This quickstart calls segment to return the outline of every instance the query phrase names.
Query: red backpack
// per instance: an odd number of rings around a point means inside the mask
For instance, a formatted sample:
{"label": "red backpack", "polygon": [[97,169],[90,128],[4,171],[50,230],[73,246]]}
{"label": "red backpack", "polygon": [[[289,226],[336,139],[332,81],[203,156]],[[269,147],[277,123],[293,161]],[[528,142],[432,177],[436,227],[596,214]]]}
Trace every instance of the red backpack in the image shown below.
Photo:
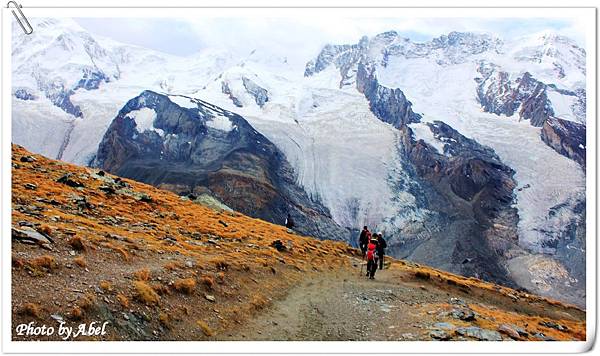
{"label": "red backpack", "polygon": [[367,255],[367,260],[374,260],[375,258],[376,246],[374,243],[370,242],[367,247],[368,248]]}

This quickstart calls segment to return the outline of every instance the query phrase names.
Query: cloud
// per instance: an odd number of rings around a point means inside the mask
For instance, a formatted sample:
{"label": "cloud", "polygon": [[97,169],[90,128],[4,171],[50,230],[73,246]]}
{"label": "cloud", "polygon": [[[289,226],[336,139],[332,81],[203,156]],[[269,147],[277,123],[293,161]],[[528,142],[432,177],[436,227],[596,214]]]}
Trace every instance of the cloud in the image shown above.
{"label": "cloud", "polygon": [[516,38],[538,32],[549,31],[572,37],[583,47],[584,42],[584,26],[570,19],[542,18],[423,18],[416,17],[396,18],[333,18],[315,16],[317,17],[275,18],[205,17],[199,18],[86,18],[76,19],[82,26],[92,32],[109,37],[122,42],[134,44],[177,55],[189,55],[208,47],[214,47],[226,49],[240,56],[244,56],[254,49],[263,50],[287,56],[290,60],[304,61],[315,56],[324,44],[331,43],[356,43],[363,35],[372,36],[385,31],[394,30],[415,41],[426,41],[452,31],[465,31],[490,33],[504,39]]}

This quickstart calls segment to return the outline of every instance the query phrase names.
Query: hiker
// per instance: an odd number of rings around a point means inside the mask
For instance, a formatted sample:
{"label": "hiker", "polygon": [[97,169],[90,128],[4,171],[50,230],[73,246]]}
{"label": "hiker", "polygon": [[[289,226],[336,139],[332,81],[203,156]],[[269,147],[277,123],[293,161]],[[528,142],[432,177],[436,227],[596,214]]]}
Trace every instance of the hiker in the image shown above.
{"label": "hiker", "polygon": [[379,270],[383,270],[385,248],[387,248],[387,244],[384,238],[383,237],[381,232],[380,231],[377,235],[378,243],[377,248],[377,252],[379,263]]}
{"label": "hiker", "polygon": [[363,258],[364,258],[367,250],[367,246],[371,238],[371,234],[367,226],[364,226],[359,238],[359,246],[361,250]]}
{"label": "hiker", "polygon": [[294,222],[290,214],[288,213],[287,217],[285,221],[285,224],[286,228],[291,229],[289,230],[293,229],[294,225]]}
{"label": "hiker", "polygon": [[374,276],[377,269],[377,247],[378,243],[375,235],[370,241],[367,247],[367,275],[370,279],[374,279]]}

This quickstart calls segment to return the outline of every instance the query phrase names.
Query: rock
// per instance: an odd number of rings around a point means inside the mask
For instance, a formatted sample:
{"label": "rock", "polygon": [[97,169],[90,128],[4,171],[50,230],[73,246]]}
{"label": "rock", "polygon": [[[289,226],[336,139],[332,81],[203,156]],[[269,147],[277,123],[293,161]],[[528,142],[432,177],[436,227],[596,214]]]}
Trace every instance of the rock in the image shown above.
{"label": "rock", "polygon": [[247,92],[253,96],[257,105],[262,108],[269,99],[267,90],[261,87],[251,80],[243,76],[242,79],[243,85]]}
{"label": "rock", "polygon": [[37,189],[37,185],[32,183],[28,183],[24,184],[24,187],[29,190],[35,190]]}
{"label": "rock", "polygon": [[147,194],[143,193],[139,195],[138,201],[142,202],[149,203],[153,202],[153,199]]}
{"label": "rock", "polygon": [[33,228],[35,227],[35,224],[31,222],[25,221],[20,221],[19,220],[18,225],[22,227],[23,226],[25,226]]}
{"label": "rock", "polygon": [[270,246],[275,248],[276,249],[280,252],[285,252],[287,249],[281,241],[282,240],[276,240],[272,242]]}
{"label": "rock", "polygon": [[35,244],[42,245],[46,245],[54,242],[50,237],[45,234],[41,234],[32,228],[26,226],[21,229],[11,228],[12,235],[12,239],[16,240],[20,242]]}
{"label": "rock", "polygon": [[185,266],[188,268],[192,268],[194,266],[193,261],[189,260],[188,259],[185,263]]}
{"label": "rock", "polygon": [[52,314],[50,315],[52,319],[56,321],[61,322],[64,320],[62,316],[58,314]]}
{"label": "rock", "polygon": [[64,184],[74,188],[85,187],[82,183],[78,181],[73,179],[71,173],[67,173],[59,178],[56,182]]}
{"label": "rock", "polygon": [[116,193],[116,191],[114,187],[107,185],[103,185],[98,188],[98,189],[106,193],[107,194],[112,194]]}
{"label": "rock", "polygon": [[528,337],[529,335],[529,333],[523,329],[519,327],[512,325],[511,325],[518,333],[520,336],[524,337]]}
{"label": "rock", "polygon": [[447,332],[443,330],[433,330],[429,332],[429,336],[434,339],[439,340],[446,341],[444,340],[449,340],[451,339],[451,335]]}
{"label": "rock", "polygon": [[517,340],[521,339],[521,336],[517,330],[513,326],[506,324],[502,324],[498,326],[498,331],[507,335],[513,339]]}
{"label": "rock", "polygon": [[537,333],[533,333],[532,336],[533,337],[540,340],[547,341],[555,341],[557,340],[551,337],[546,336],[544,333],[540,332],[535,332]]}
{"label": "rock", "polygon": [[404,333],[400,336],[404,339],[412,340],[415,339],[415,335],[411,333]]}
{"label": "rock", "polygon": [[215,302],[216,301],[215,297],[211,295],[206,294],[204,295],[205,299],[206,299],[211,302]]}
{"label": "rock", "polygon": [[467,308],[462,308],[464,309],[456,309],[452,310],[450,314],[453,318],[458,319],[465,321],[474,321],[475,319],[475,314],[472,310]]}
{"label": "rock", "polygon": [[550,117],[543,124],[540,138],[550,147],[560,154],[576,161],[585,169],[586,165],[586,126],[572,121],[560,119],[555,117]]}
{"label": "rock", "polygon": [[412,103],[408,100],[403,92],[398,88],[391,88],[380,84],[376,76],[374,67],[368,63],[358,63],[356,78],[356,84],[357,90],[365,96],[369,102],[369,106],[376,117],[382,121],[393,125],[394,127],[399,128],[410,123],[420,122],[420,115],[412,111]]}
{"label": "rock", "polygon": [[467,305],[465,301],[459,298],[454,298],[453,296],[451,299],[450,297],[449,303],[452,304],[457,305],[464,306],[466,307]]}
{"label": "rock", "polygon": [[47,243],[43,243],[39,245],[41,246],[40,247],[44,249],[49,251],[53,251],[52,247],[48,244]]}
{"label": "rock", "polygon": [[32,163],[30,162],[34,162],[37,160],[32,156],[22,156],[20,159],[21,162],[27,162]]}
{"label": "rock", "polygon": [[496,331],[487,329],[483,329],[473,326],[468,327],[461,327],[456,329],[456,333],[460,335],[478,339],[484,341],[502,341],[501,335]]}
{"label": "rock", "polygon": [[539,325],[555,329],[561,331],[567,331],[568,329],[568,327],[561,325],[552,321],[542,321],[538,323],[540,324]]}
{"label": "rock", "polygon": [[455,325],[452,324],[447,322],[438,322],[433,325],[434,328],[439,329],[447,330],[451,330],[455,328]]}

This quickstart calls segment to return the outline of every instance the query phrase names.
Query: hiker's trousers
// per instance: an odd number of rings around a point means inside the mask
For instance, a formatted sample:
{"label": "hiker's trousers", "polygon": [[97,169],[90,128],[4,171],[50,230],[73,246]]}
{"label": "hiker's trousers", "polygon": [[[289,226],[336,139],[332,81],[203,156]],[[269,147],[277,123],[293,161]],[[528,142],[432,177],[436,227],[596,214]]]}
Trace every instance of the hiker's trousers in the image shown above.
{"label": "hiker's trousers", "polygon": [[377,269],[377,259],[373,259],[375,260],[368,260],[367,265],[367,273],[369,277],[374,277],[375,273]]}

